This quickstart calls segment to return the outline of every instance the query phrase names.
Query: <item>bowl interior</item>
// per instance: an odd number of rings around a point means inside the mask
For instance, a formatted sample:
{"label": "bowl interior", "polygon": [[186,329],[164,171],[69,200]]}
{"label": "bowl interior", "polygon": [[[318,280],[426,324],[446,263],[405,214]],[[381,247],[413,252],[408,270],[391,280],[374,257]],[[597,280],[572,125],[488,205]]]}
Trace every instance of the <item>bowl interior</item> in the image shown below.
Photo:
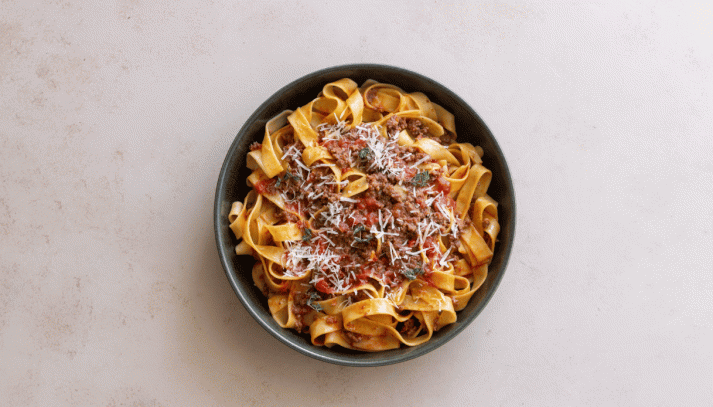
{"label": "bowl interior", "polygon": [[[282,88],[261,105],[249,118],[238,133],[226,156],[219,178],[216,192],[214,217],[216,238],[220,258],[231,285],[242,303],[259,324],[284,343],[302,353],[326,362],[354,366],[370,366],[385,365],[405,361],[424,354],[442,345],[464,329],[481,312],[496,289],[504,273],[513,242],[515,222],[515,201],[512,182],[506,162],[494,137],[480,117],[457,95],[437,82],[411,71],[385,65],[361,64],[328,68],[308,75]],[[435,332],[431,340],[419,346],[372,353],[313,346],[308,337],[280,327],[273,319],[267,307],[267,300],[253,284],[251,271],[254,260],[248,256],[236,256],[234,249],[237,241],[229,228],[227,216],[234,201],[243,200],[250,189],[245,183],[250,171],[245,164],[250,144],[256,141],[261,142],[264,135],[264,126],[272,117],[286,109],[293,110],[310,102],[322,89],[325,84],[346,77],[350,78],[360,85],[368,79],[396,85],[408,92],[420,91],[455,115],[458,140],[481,146],[484,150],[483,165],[492,170],[492,180],[488,193],[497,201],[501,227],[487,279],[463,310],[458,313],[458,321]]]}

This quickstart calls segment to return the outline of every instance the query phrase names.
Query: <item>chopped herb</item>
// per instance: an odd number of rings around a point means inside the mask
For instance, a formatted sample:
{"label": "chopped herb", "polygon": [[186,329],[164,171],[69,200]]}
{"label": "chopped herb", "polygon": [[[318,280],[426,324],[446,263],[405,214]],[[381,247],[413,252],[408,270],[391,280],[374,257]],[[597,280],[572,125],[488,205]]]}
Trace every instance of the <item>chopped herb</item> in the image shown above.
{"label": "chopped herb", "polygon": [[306,303],[307,305],[316,311],[322,311],[323,309],[321,305],[314,302],[320,300],[319,294],[314,291],[309,292],[309,297]]}
{"label": "chopped herb", "polygon": [[362,224],[361,224],[355,228],[353,232],[354,237],[356,242],[363,243],[371,241],[374,237],[373,235],[369,234],[368,234],[366,238],[362,238],[363,234],[362,232],[363,232],[367,231],[366,227]]}
{"label": "chopped herb", "polygon": [[290,178],[296,181],[300,181],[302,180],[300,176],[292,174],[288,171],[286,171],[285,175],[281,177],[278,176],[275,185],[276,189],[280,187],[281,183],[287,183],[287,182]]}
{"label": "chopped herb", "polygon": [[358,155],[361,160],[365,160],[369,158],[373,155],[373,153],[371,149],[367,147],[365,147],[358,152]]}
{"label": "chopped herb", "polygon": [[302,241],[310,241],[313,236],[312,230],[309,228],[304,228],[303,232]]}
{"label": "chopped herb", "polygon": [[423,274],[423,269],[419,267],[415,268],[414,268],[403,271],[403,275],[410,280],[414,280],[418,277],[416,276]]}
{"label": "chopped herb", "polygon": [[430,179],[430,176],[428,172],[429,171],[423,170],[416,175],[411,179],[411,183],[419,187],[425,187],[428,183]]}

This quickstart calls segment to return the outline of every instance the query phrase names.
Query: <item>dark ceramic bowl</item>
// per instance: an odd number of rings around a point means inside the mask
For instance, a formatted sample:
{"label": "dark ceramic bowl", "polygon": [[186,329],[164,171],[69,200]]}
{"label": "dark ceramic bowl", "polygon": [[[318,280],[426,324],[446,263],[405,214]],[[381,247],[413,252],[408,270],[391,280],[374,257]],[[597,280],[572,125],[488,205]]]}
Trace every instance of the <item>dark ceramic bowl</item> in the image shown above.
{"label": "dark ceramic bowl", "polygon": [[[261,326],[286,345],[310,357],[335,364],[353,366],[378,366],[402,362],[425,354],[441,346],[465,329],[485,307],[503,277],[513,242],[515,225],[515,200],[511,177],[504,157],[493,135],[475,111],[455,93],[433,80],[408,70],[384,65],[356,64],[328,68],[307,75],[285,86],[265,101],[248,119],[235,138],[226,156],[217,184],[214,211],[215,234],[220,258],[229,281],[240,301]],[[273,319],[268,309],[266,299],[253,283],[251,273],[254,260],[247,256],[237,256],[234,251],[237,241],[229,227],[227,216],[233,202],[244,199],[249,190],[245,181],[250,172],[246,166],[246,157],[251,143],[263,140],[265,123],[277,114],[287,109],[293,110],[306,104],[318,95],[324,85],[346,76],[361,85],[367,79],[396,85],[408,92],[420,91],[455,115],[458,140],[481,146],[484,150],[483,164],[492,171],[492,180],[488,193],[499,202],[501,229],[486,281],[474,295],[467,306],[459,312],[457,323],[446,326],[434,334],[431,340],[419,346],[373,353],[352,351],[336,347],[330,348],[313,346],[308,336],[280,327]]]}

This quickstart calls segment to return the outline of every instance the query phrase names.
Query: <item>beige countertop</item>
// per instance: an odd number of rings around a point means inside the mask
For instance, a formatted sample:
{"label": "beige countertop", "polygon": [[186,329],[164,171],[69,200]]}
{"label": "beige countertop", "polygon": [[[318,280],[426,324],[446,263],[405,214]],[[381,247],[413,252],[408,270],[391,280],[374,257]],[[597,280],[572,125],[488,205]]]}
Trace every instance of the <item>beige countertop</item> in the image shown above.
{"label": "beige countertop", "polygon": [[[323,2],[103,1],[0,1],[0,406],[386,405],[713,405],[713,139],[712,135],[713,7],[708,3],[610,2],[570,6],[554,2],[489,2],[478,5],[462,2],[360,2],[358,6]],[[323,67],[362,62],[393,64],[429,76],[454,90],[479,113],[498,139],[512,171],[518,206],[516,239],[508,270],[493,300],[471,326],[446,345],[416,360],[379,368],[348,368],[315,361],[282,345],[255,322],[237,300],[218,261],[211,214],[217,176],[230,143],[247,117],[269,96],[289,82]]]}

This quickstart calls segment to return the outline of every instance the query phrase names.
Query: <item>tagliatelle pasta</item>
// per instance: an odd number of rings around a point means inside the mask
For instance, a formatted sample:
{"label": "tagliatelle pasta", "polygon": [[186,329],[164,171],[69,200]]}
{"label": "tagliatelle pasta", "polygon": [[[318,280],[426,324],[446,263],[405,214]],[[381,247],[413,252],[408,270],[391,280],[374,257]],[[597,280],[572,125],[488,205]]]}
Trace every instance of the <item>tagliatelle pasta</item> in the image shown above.
{"label": "tagliatelle pasta", "polygon": [[434,332],[457,320],[457,311],[463,309],[486,278],[499,230],[497,202],[487,194],[492,173],[482,165],[483,150],[468,143],[456,143],[455,117],[420,92],[408,93],[395,86],[369,80],[360,87],[348,78],[326,84],[320,94],[307,105],[279,114],[267,123],[262,143],[253,143],[246,163],[252,171],[246,182],[253,188],[242,202],[234,202],[229,215],[230,227],[238,240],[235,253],[256,258],[252,273],[253,281],[266,296],[270,312],[280,326],[310,335],[313,345],[375,351],[418,345],[428,341]]}

